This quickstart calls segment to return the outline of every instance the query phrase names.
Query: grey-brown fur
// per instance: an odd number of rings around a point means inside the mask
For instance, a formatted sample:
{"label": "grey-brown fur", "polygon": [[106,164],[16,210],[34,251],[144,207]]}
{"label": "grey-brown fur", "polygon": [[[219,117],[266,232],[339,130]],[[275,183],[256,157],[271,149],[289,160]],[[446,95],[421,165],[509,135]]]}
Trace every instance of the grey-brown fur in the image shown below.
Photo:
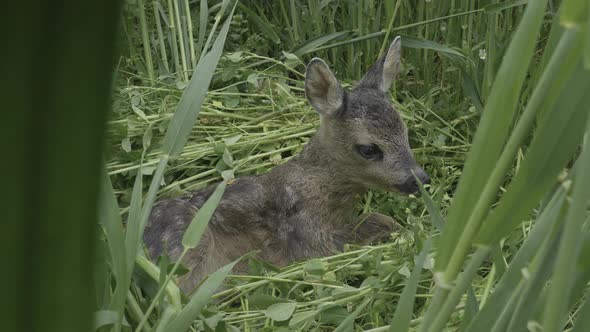
{"label": "grey-brown fur", "polygon": [[[368,188],[390,191],[414,192],[418,189],[411,170],[425,183],[429,177],[415,162],[409,147],[406,127],[391,104],[387,93],[400,67],[400,53],[401,43],[398,36],[387,52],[351,91],[345,91],[324,62],[316,57],[307,67],[305,87],[307,99],[320,115],[320,128],[301,153],[288,162],[263,175],[239,177],[229,185],[198,247],[187,254],[182,263],[192,270],[179,280],[182,289],[188,292],[209,273],[251,251],[258,250],[261,258],[281,267],[294,261],[331,254],[340,250],[345,243],[367,243],[389,236],[394,223],[390,217],[379,214],[374,214],[358,217],[353,214],[360,197]],[[173,259],[178,258],[182,250],[181,239],[193,216],[213,191],[212,186],[183,197],[156,202],[144,234],[144,240],[152,258],[157,258],[165,249]],[[358,146],[376,144],[383,154],[367,154],[376,150]],[[246,266],[238,264],[236,272],[244,272]]]}

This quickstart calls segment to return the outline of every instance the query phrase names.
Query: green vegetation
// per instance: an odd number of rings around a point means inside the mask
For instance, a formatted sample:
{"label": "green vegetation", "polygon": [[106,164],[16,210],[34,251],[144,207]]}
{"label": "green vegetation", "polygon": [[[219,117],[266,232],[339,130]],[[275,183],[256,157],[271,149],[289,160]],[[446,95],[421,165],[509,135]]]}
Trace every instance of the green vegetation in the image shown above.
{"label": "green vegetation", "polygon": [[[590,94],[590,5],[584,0],[477,1],[473,0],[427,1],[398,0],[322,1],[318,0],[238,1],[138,0],[124,5],[121,29],[121,54],[115,74],[113,110],[108,125],[105,165],[100,184],[98,212],[100,238],[95,267],[95,328],[100,331],[433,331],[590,331],[590,302],[587,298],[590,275],[590,235],[588,205],[590,194]],[[433,178],[420,197],[380,192],[368,192],[358,212],[376,211],[393,216],[403,228],[386,243],[364,247],[351,246],[346,252],[277,269],[248,255],[252,275],[231,275],[232,263],[210,276],[189,296],[182,295],[172,281],[184,268],[163,257],[154,265],[143,254],[140,237],[156,197],[173,196],[219,182],[216,192],[197,215],[182,241],[186,250],[195,247],[226,184],[233,176],[262,173],[298,154],[320,122],[302,94],[305,63],[314,56],[323,57],[346,85],[354,83],[396,35],[402,35],[404,72],[396,83],[391,96],[410,130],[410,142],[417,160]],[[98,145],[100,134],[79,125],[78,136]],[[64,223],[65,236],[76,236],[75,223]],[[89,206],[80,206],[80,219],[94,212]],[[68,183],[94,188],[72,175]],[[91,71],[88,77],[105,81],[98,73]],[[89,258],[92,244],[79,254]],[[66,291],[63,282],[53,292]]]}

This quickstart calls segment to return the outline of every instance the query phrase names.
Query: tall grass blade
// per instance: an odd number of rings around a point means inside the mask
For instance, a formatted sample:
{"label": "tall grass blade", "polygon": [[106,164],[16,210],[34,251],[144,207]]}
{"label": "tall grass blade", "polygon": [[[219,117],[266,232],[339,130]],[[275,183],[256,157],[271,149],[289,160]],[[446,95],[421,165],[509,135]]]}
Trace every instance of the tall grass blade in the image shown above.
{"label": "tall grass blade", "polygon": [[465,55],[458,51],[452,48],[443,45],[433,41],[418,38],[406,35],[401,35],[404,48],[405,47],[412,48],[429,50],[433,50],[439,52],[444,55],[456,60],[457,59],[465,60],[469,59]]}
{"label": "tall grass blade", "polygon": [[299,46],[290,52],[299,57],[299,56],[313,52],[315,52],[317,48],[322,46],[329,42],[347,37],[351,33],[348,31],[339,31],[341,32],[336,32],[315,38],[306,42],[305,44]]}
{"label": "tall grass blade", "polygon": [[502,11],[510,8],[527,4],[530,0],[513,0],[511,1],[504,1],[499,3],[489,4],[484,6],[484,9],[485,13],[490,14],[496,14]]}
{"label": "tall grass blade", "polygon": [[414,306],[415,297],[420,275],[424,265],[426,258],[431,246],[431,239],[428,239],[425,244],[416,261],[416,264],[410,276],[407,281],[399,301],[392,321],[388,332],[399,332],[408,331],[412,314],[412,310]]}

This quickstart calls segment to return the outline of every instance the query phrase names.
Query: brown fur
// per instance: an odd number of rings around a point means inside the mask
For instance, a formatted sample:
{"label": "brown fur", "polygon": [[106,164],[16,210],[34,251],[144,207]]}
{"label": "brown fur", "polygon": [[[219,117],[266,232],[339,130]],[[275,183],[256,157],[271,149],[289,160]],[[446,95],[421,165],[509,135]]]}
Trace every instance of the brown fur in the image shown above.
{"label": "brown fur", "polygon": [[[392,105],[386,93],[399,69],[400,41],[396,38],[385,56],[378,61],[352,91],[345,91],[324,62],[314,58],[308,66],[305,85],[307,98],[321,116],[320,128],[301,153],[288,162],[263,175],[239,177],[227,188],[198,247],[188,253],[182,263],[192,270],[180,280],[181,289],[188,292],[209,273],[251,251],[258,250],[260,258],[279,266],[308,258],[329,255],[341,250],[345,243],[366,243],[386,237],[391,233],[394,223],[390,217],[378,214],[358,217],[353,213],[361,195],[368,189],[395,190],[412,193],[418,189],[412,171],[425,183],[429,176],[416,164],[409,147],[406,127]],[[183,197],[163,200],[155,205],[144,234],[144,240],[152,258],[158,257],[165,249],[173,259],[177,259],[182,251],[181,239],[193,216],[214,190],[212,186]],[[362,156],[359,150],[360,145],[376,145],[382,153],[371,159]],[[236,267],[238,273],[246,271],[243,264]]]}

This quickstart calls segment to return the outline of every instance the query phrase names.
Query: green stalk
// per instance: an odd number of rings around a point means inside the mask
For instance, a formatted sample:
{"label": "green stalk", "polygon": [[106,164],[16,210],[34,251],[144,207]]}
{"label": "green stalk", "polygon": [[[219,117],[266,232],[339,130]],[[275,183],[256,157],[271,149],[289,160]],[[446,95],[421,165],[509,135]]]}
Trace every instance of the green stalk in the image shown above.
{"label": "green stalk", "polygon": [[[178,46],[180,51],[182,68],[182,76],[185,82],[189,80],[188,73],[188,66],[187,62],[186,51],[184,41],[184,34],[182,30],[182,24],[180,16],[178,2],[173,0],[173,8],[175,16],[179,44]],[[172,8],[169,9],[172,10]]]}
{"label": "green stalk", "polygon": [[181,69],[181,66],[178,51],[179,53],[179,48],[177,38],[176,30],[177,30],[176,26],[174,22],[173,11],[173,5],[172,0],[168,0],[168,21],[170,47],[172,51],[172,57],[174,61],[175,67],[175,71],[179,77],[177,78],[187,80],[184,73]]}
{"label": "green stalk", "polygon": [[487,256],[491,248],[487,246],[481,246],[476,251],[466,267],[464,272],[460,274],[455,285],[454,285],[442,307],[436,308],[438,313],[432,323],[433,324],[428,324],[424,323],[425,327],[431,332],[435,332],[442,331],[447,322],[448,318],[452,313],[455,308],[456,303],[457,303],[470,285],[477,271],[484,260]]}
{"label": "green stalk", "polygon": [[[488,18],[487,40],[485,69],[484,82],[482,92],[483,101],[485,101],[491,89],[494,79],[495,70],[496,42],[496,32],[498,21],[498,14],[494,13]],[[498,0],[493,0],[492,3],[497,3]]]}
{"label": "green stalk", "polygon": [[[132,291],[128,291],[126,297],[128,311],[131,317],[139,321],[144,313],[141,310],[141,308],[137,302],[136,299],[131,292]],[[152,331],[151,327],[147,321],[143,328],[143,332],[148,332]]]}
{"label": "green stalk", "polygon": [[180,263],[190,248],[185,248],[171,270],[166,276],[166,278],[163,284],[159,289],[142,318],[135,330],[135,332],[140,332],[145,324],[146,324],[149,317],[155,306],[160,300],[169,283],[180,264]]}
{"label": "green stalk", "polygon": [[290,11],[291,15],[292,27],[294,35],[294,39],[295,43],[299,44],[301,41],[300,33],[299,32],[298,17],[297,13],[298,13],[295,3],[295,0],[290,0]]}
{"label": "green stalk", "polygon": [[201,52],[201,59],[207,54],[209,46],[212,40],[215,31],[216,31],[224,13],[226,6],[222,6],[221,10],[219,11],[215,17],[215,21],[213,25],[210,33]]}
{"label": "green stalk", "polygon": [[151,46],[145,13],[144,3],[143,0],[137,0],[138,7],[142,40],[144,51],[145,63],[148,76],[149,79],[152,83],[155,79],[155,77],[151,50]]}
{"label": "green stalk", "polygon": [[381,57],[384,53],[387,46],[388,48],[389,42],[389,37],[391,32],[393,28],[393,24],[397,15],[398,10],[401,2],[400,0],[397,0],[392,14],[386,31],[385,34],[384,40],[381,46],[379,53],[379,57]]}
{"label": "green stalk", "polygon": [[[393,28],[391,31],[401,31],[409,29],[423,25],[445,20],[450,18],[462,16],[484,11],[481,9],[475,9],[475,10],[449,15],[442,17],[432,19],[405,25]],[[318,51],[344,45],[366,40],[367,39],[380,37],[386,34],[388,32],[384,30],[372,33],[359,37],[344,41],[322,46],[314,49]]]}
{"label": "green stalk", "polygon": [[160,6],[159,0],[152,2],[154,13],[154,17],[156,22],[157,32],[160,50],[161,56],[162,61],[166,70],[170,73],[170,68],[169,66],[167,53],[165,45],[163,32],[161,24],[160,13],[158,9],[162,6]]}
{"label": "green stalk", "polygon": [[190,61],[192,65],[192,68],[196,67],[196,57],[194,41],[193,32],[192,20],[189,6],[189,2],[190,1],[186,0],[184,2],[185,5],[186,21],[188,33],[188,39],[190,54]]}

